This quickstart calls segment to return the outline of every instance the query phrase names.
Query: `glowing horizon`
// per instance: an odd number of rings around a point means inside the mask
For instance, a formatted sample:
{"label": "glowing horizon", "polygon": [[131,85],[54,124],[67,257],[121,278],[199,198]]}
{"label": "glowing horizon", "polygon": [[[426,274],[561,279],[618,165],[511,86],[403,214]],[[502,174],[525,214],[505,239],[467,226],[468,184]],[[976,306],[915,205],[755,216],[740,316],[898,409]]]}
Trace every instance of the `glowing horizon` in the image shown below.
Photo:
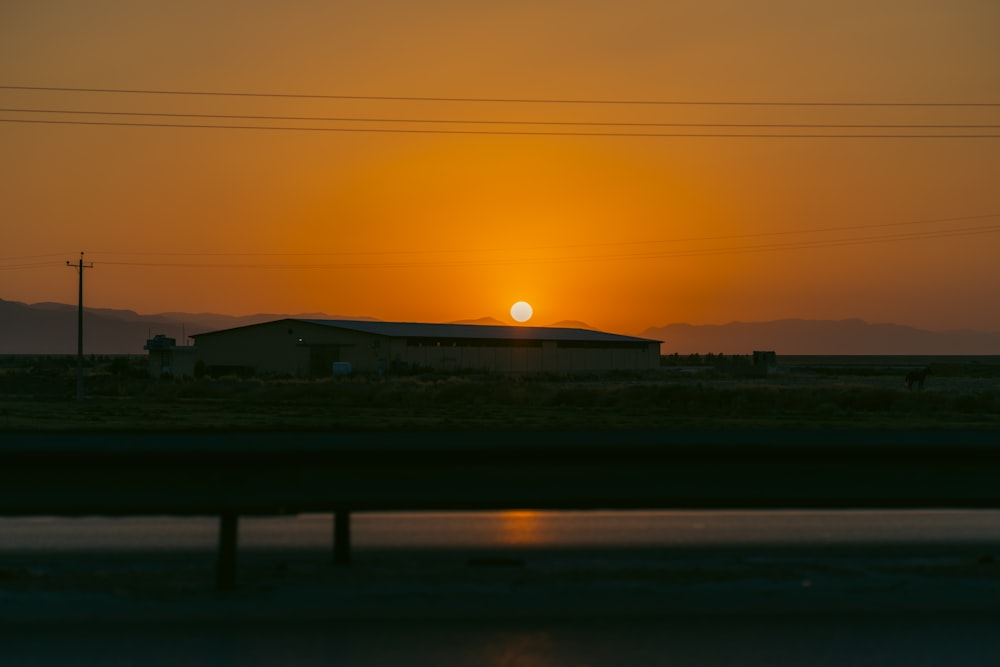
{"label": "glowing horizon", "polygon": [[446,322],[488,316],[506,323],[510,305],[525,298],[547,323],[578,320],[601,330],[634,334],[653,326],[794,318],[891,322],[935,330],[965,328],[1000,332],[1000,311],[989,307],[1000,279],[1000,205],[994,181],[1000,170],[1000,106],[992,64],[1000,61],[999,6],[965,0],[917,10],[903,0],[833,9],[794,4],[766,13],[734,1],[710,7],[692,0],[666,4],[633,0],[610,6],[559,0],[539,6],[420,7],[389,0],[378,7],[257,2],[101,12],[58,0],[58,13],[26,4],[0,9],[0,198],[3,218],[0,299],[24,302],[75,302],[76,279],[64,265],[82,250],[96,267],[86,275],[86,305],[143,312],[324,313],[399,321]]}

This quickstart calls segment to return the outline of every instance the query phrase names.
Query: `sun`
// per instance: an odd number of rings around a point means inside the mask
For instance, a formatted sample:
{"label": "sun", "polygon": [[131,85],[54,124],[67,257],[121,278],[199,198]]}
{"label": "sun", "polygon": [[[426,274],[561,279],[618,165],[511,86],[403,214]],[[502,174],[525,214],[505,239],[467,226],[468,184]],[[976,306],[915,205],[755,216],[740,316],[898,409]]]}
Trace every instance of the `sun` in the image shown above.
{"label": "sun", "polygon": [[532,317],[533,310],[530,304],[524,301],[518,301],[511,306],[510,311],[511,317],[516,321],[521,323],[526,322]]}

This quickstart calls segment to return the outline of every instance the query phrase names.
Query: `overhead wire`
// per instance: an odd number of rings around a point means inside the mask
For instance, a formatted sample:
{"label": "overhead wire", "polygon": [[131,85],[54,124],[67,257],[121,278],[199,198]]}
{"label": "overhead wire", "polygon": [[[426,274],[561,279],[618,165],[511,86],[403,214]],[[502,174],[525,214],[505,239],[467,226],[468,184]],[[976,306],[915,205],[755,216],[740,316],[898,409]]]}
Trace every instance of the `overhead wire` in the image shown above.
{"label": "overhead wire", "polygon": [[65,263],[53,262],[39,262],[33,263],[11,265],[0,265],[0,270],[17,270],[41,268],[46,268],[56,266],[65,266]]}
{"label": "overhead wire", "polygon": [[762,106],[787,107],[1000,107],[1000,102],[936,102],[930,101],[908,102],[758,100],[657,100],[609,99],[463,97],[315,94],[256,92],[146,89],[83,87],[67,87],[12,85],[0,85],[0,90],[83,93],[182,96],[242,97],[253,98],[308,99],[377,101],[438,102],[530,104],[629,105],[677,106]]}
{"label": "overhead wire", "polygon": [[[1000,218],[1000,212],[976,215],[878,223],[834,226],[800,230],[781,230],[695,237],[681,237],[610,242],[539,245],[527,247],[500,247],[443,249],[435,250],[434,254],[520,252],[626,246],[708,242],[741,239],[877,229],[960,222]],[[255,252],[176,252],[146,251],[140,252],[96,251],[103,255],[214,257],[291,257],[316,256],[428,255],[426,250],[367,250],[363,251]]]}
{"label": "overhead wire", "polygon": [[[691,122],[607,119],[564,119],[550,120],[445,118],[378,116],[366,114],[314,115],[224,113],[198,113],[163,110],[102,110],[43,107],[5,106],[0,112],[28,117],[0,117],[0,122],[20,124],[186,129],[339,133],[575,137],[817,139],[1000,139],[1000,122],[986,121],[902,123],[898,122],[847,123],[843,122]],[[367,102],[481,103],[495,105],[625,105],[635,107],[727,107],[915,109],[1000,109],[1000,102],[976,101],[886,101],[704,100],[573,99],[569,98],[488,97],[313,94],[200,90],[163,90],[147,89],[0,85],[0,90],[21,92],[169,98],[188,97]],[[675,131],[634,131],[649,128]]]}
{"label": "overhead wire", "polygon": [[0,118],[0,122],[7,123],[87,126],[206,129],[343,133],[449,135],[512,136],[674,138],[744,138],[767,139],[1000,139],[1000,133],[992,134],[945,133],[941,134],[919,133],[787,133],[715,132],[711,133],[669,132],[544,131],[411,128],[333,127],[278,126],[274,125],[243,125],[98,121]]}
{"label": "overhead wire", "polygon": [[61,257],[66,253],[46,253],[42,254],[14,256],[0,257],[0,261],[22,260],[33,259],[39,259],[51,257]]}
{"label": "overhead wire", "polygon": [[[281,257],[286,258],[317,257],[352,257],[508,253],[590,249],[739,240],[851,231],[883,229],[958,222],[964,223],[1000,217],[1000,213],[857,225],[845,225],[802,230],[784,230],[738,234],[582,244],[568,244],[507,248],[459,248],[429,251],[423,250],[345,251],[329,252],[211,252],[89,251],[88,256],[162,257],[225,258]],[[887,234],[821,239],[804,239],[745,246],[732,246],[721,248],[694,248],[674,250],[652,250],[634,253],[626,252],[528,259],[523,262],[570,261],[590,261],[659,258],[828,247],[994,233],[1000,231],[1000,225],[980,225],[955,228],[918,230]],[[421,262],[387,261],[347,264],[343,262],[271,264],[264,263],[152,262],[99,260],[101,264],[128,266],[157,266],[179,268],[351,268],[391,268],[452,265],[453,260],[429,260]],[[0,261],[20,261],[64,255],[52,254],[1,257]],[[55,261],[42,263],[0,266],[4,268],[63,265]],[[460,260],[459,264],[473,264],[498,260]],[[515,260],[504,259],[498,261],[511,263]]]}
{"label": "overhead wire", "polygon": [[[44,115],[50,118],[0,118],[0,122],[64,125],[278,131],[482,135],[709,138],[826,139],[997,139],[1000,133],[971,132],[1000,129],[1000,124],[978,123],[810,123],[586,121],[419,118],[395,118],[368,116],[305,116],[67,109],[10,107],[0,109],[0,113]],[[329,100],[541,104],[765,107],[968,108],[998,108],[999,102],[928,102],[696,100],[646,100],[373,96],[210,91],[84,88],[0,85],[0,90],[121,95],[196,96]],[[329,263],[315,264],[100,262],[113,265],[197,268],[380,268],[455,265],[488,261],[510,263],[658,258],[828,247],[996,233],[1000,227],[980,226],[941,230],[931,230],[836,239],[815,239],[722,248],[702,248],[512,260],[469,260],[426,262]],[[994,218],[1000,213],[942,219],[830,227],[812,230],[759,232],[724,236],[548,246],[514,249],[447,250],[434,253],[536,252],[557,250],[718,241],[887,228]],[[172,256],[203,256],[226,257],[420,255],[425,251],[356,251],[332,253],[168,253]],[[270,122],[433,125],[437,127],[347,127],[230,123],[138,122],[142,118],[164,118]],[[594,128],[669,128],[693,130],[713,129],[717,132],[659,132],[609,131]],[[56,118],[52,115],[125,118],[130,120],[88,120]],[[948,132],[853,132],[857,130],[952,130]],[[47,263],[1,265],[0,269],[31,268],[51,265]],[[0,261],[17,261],[44,256],[4,258]],[[827,130],[831,132],[791,132],[787,130]],[[490,129],[472,129],[468,126],[490,126]],[[119,253],[137,257],[144,253]],[[566,129],[520,129],[525,127]],[[758,132],[728,132],[734,129]]]}
{"label": "overhead wire", "polygon": [[103,265],[146,267],[218,269],[388,269],[411,268],[441,268],[478,266],[547,264],[552,263],[666,259],[683,257],[739,254],[788,250],[798,250],[941,238],[1000,233],[1000,226],[981,225],[973,227],[945,230],[932,230],[847,238],[795,241],[744,246],[732,246],[720,248],[701,248],[629,253],[536,257],[513,257],[448,260],[358,262],[286,263],[222,263],[99,261]]}
{"label": "overhead wire", "polygon": [[296,116],[159,112],[110,111],[27,108],[0,108],[0,113],[51,114],[70,115],[184,118],[273,121],[341,122],[472,125],[599,127],[663,127],[686,128],[749,128],[772,129],[1000,129],[1000,124],[940,124],[878,123],[867,124],[801,123],[722,123],[567,121],[452,119],[410,118]]}

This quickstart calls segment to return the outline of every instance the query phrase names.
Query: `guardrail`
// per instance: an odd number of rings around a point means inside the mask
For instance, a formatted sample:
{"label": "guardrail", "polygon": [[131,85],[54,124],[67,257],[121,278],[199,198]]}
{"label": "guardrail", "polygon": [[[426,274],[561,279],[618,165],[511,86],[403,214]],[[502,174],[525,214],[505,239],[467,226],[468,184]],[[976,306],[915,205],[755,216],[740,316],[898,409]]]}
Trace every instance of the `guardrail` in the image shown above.
{"label": "guardrail", "polygon": [[217,584],[222,590],[235,586],[239,516],[333,512],[335,517],[333,558],[337,562],[350,562],[350,513],[374,511],[548,509],[726,509],[1000,508],[1000,432],[840,431],[719,431],[611,431],[607,432],[374,433],[362,434],[81,434],[5,433],[0,442],[0,515],[161,515],[220,516]]}

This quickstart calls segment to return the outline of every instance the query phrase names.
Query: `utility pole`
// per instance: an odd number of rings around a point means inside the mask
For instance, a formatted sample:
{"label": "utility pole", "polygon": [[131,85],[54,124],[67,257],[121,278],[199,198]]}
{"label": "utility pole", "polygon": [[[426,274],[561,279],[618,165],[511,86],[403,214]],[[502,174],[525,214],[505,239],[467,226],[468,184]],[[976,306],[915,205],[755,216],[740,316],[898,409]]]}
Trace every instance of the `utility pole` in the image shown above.
{"label": "utility pole", "polygon": [[78,263],[66,262],[67,266],[77,268],[79,276],[78,319],[77,362],[76,395],[77,400],[82,400],[84,396],[83,367],[83,283],[84,269],[93,268],[93,263],[84,266],[83,259],[84,252],[81,252]]}

